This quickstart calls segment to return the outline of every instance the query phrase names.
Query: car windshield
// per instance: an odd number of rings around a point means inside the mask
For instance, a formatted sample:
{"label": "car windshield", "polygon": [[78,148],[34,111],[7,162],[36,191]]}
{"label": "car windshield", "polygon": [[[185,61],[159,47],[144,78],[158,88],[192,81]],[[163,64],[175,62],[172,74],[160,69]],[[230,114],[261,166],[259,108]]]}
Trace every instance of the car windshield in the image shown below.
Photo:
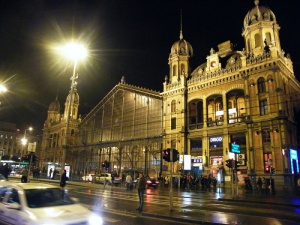
{"label": "car windshield", "polygon": [[57,188],[46,188],[44,189],[31,189],[25,190],[25,193],[27,201],[28,207],[31,208],[49,207],[56,206],[74,204],[74,203],[61,189]]}

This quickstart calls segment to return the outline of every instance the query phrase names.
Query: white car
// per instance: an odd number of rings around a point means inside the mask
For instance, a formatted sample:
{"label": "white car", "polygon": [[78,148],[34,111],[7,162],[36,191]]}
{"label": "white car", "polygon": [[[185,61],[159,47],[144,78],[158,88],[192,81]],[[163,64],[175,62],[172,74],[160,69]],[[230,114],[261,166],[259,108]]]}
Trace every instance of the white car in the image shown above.
{"label": "white car", "polygon": [[11,224],[34,225],[62,225],[75,224],[98,225],[104,224],[101,217],[74,201],[65,193],[59,187],[47,184],[27,183],[11,183],[9,184],[5,184],[0,187],[0,223]]}
{"label": "white car", "polygon": [[111,180],[112,178],[110,173],[102,173],[98,176],[96,176],[96,182],[100,183],[104,183],[111,184]]}
{"label": "white car", "polygon": [[95,174],[89,174],[87,175],[82,177],[83,182],[84,181],[89,181],[87,182],[92,181],[93,181],[93,176],[94,178]]}

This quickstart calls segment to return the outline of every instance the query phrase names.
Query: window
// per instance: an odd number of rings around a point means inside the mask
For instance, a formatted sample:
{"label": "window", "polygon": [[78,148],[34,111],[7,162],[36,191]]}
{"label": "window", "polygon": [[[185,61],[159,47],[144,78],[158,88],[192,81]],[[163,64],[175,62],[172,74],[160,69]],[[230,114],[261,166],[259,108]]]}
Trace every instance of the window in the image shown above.
{"label": "window", "polygon": [[255,48],[258,47],[262,46],[261,45],[261,39],[259,34],[255,34],[255,38],[254,36],[255,40]]}
{"label": "window", "polygon": [[174,118],[171,118],[171,129],[176,129],[176,118],[172,117]]}
{"label": "window", "polygon": [[14,189],[12,189],[7,201],[9,203],[15,203],[20,204],[18,193],[18,191]]}
{"label": "window", "polygon": [[209,137],[209,145],[210,149],[221,148],[223,147],[223,140],[222,136],[212,136],[214,137]]}
{"label": "window", "polygon": [[265,99],[261,100],[259,102],[260,111],[260,115],[266,115],[268,113],[267,108],[268,110],[267,104],[267,100]]}
{"label": "window", "polygon": [[171,103],[171,112],[174,113],[176,112],[176,102],[174,99]]}
{"label": "window", "polygon": [[272,158],[272,153],[265,153],[263,154],[264,160],[264,171],[265,173],[269,173],[270,171],[270,161],[271,163],[273,159]]}
{"label": "window", "polygon": [[270,131],[268,130],[262,130],[262,142],[265,143],[270,143],[271,142],[270,137]]}
{"label": "window", "polygon": [[258,93],[262,93],[266,92],[265,81],[265,79],[261,77],[258,79],[257,86],[258,84]]}
{"label": "window", "polygon": [[203,102],[198,100],[195,100],[189,103],[189,112],[190,124],[196,124],[203,123]]}
{"label": "window", "polygon": [[202,139],[191,139],[191,144],[190,142],[191,146],[191,150],[202,150]]}
{"label": "window", "polygon": [[173,72],[172,70],[173,76],[176,76],[176,66],[174,64],[173,68]]}
{"label": "window", "polygon": [[266,34],[266,44],[269,45],[271,44],[271,35],[268,31]]}
{"label": "window", "polygon": [[8,189],[6,188],[8,187],[4,187],[0,189],[0,202],[2,202]]}

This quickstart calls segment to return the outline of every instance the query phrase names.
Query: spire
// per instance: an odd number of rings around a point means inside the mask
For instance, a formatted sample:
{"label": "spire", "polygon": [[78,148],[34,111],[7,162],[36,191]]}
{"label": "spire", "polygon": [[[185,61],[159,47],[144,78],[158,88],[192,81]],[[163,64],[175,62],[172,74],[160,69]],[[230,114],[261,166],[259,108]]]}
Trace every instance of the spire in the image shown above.
{"label": "spire", "polygon": [[259,9],[259,5],[258,7],[259,3],[259,0],[255,0],[254,3],[255,4],[257,9],[258,21],[262,19],[261,13]]}
{"label": "spire", "polygon": [[182,29],[182,11],[181,9],[180,20],[180,40],[184,39],[183,38]]}

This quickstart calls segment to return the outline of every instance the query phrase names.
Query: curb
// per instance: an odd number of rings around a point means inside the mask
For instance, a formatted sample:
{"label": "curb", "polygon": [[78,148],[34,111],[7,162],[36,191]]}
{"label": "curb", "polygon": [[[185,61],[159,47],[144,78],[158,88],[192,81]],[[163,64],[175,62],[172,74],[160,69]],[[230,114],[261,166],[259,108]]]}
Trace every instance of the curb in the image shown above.
{"label": "curb", "polygon": [[222,198],[218,198],[218,201],[221,201],[236,202],[253,203],[254,204],[269,204],[285,206],[289,207],[293,207],[297,208],[300,207],[300,205],[298,204],[289,204],[278,202],[274,201],[276,202],[271,202],[255,201],[251,200],[237,199]]}
{"label": "curb", "polygon": [[177,217],[166,216],[157,214],[151,213],[142,212],[141,214],[142,216],[155,218],[168,220],[169,221],[173,221],[185,223],[195,224],[212,225],[225,225],[222,223],[223,224],[217,223],[207,222],[199,220],[188,219]]}

